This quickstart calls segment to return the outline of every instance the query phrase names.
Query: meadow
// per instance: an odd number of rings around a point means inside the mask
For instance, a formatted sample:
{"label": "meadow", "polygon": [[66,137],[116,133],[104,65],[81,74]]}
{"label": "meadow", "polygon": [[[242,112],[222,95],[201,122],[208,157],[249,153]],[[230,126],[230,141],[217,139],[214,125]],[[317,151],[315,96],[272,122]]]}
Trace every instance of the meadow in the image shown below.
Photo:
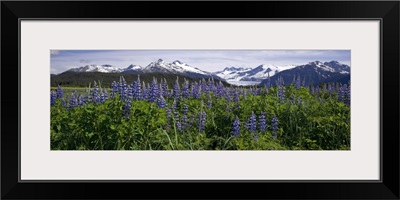
{"label": "meadow", "polygon": [[122,77],[105,88],[93,82],[90,88],[72,88],[52,87],[50,93],[51,105],[51,150],[350,150],[350,84],[328,83],[315,86],[301,84],[299,77],[290,84],[285,84],[281,78],[274,84],[268,82],[265,86],[239,87],[227,86],[211,79],[196,81],[175,81],[170,89],[166,79],[154,79],[147,83],[141,81],[139,76],[133,83],[128,83]]}

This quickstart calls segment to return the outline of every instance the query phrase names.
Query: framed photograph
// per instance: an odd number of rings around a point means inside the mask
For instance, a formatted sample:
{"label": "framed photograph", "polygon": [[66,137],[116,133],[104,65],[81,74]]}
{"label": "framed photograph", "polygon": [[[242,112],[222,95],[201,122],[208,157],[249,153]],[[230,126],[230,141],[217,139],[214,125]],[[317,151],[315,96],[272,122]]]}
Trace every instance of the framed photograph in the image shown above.
{"label": "framed photograph", "polygon": [[[107,199],[146,198],[153,199],[204,198],[343,199],[399,199],[399,6],[399,1],[376,2],[372,1],[338,2],[329,1],[285,2],[262,1],[254,2],[184,2],[95,1],[87,2],[24,2],[2,1],[1,6],[2,14],[2,61],[1,198],[6,199]],[[149,188],[163,192],[147,193]],[[232,192],[223,191],[220,187],[231,188]]]}

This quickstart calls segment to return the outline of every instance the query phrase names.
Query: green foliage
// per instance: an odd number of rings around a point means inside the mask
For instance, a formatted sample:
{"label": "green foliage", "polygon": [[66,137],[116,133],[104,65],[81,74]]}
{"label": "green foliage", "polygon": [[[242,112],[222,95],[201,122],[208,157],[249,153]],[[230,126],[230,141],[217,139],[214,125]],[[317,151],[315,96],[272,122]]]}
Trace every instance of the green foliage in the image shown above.
{"label": "green foliage", "polygon": [[[276,88],[270,88],[261,95],[240,95],[239,103],[232,101],[228,103],[225,98],[217,98],[211,92],[212,108],[207,108],[207,97],[204,93],[201,99],[195,99],[191,97],[185,100],[181,99],[177,102],[178,119],[182,121],[182,111],[184,103],[189,106],[187,127],[181,132],[177,129],[173,112],[169,125],[165,109],[158,108],[156,103],[150,103],[145,100],[132,101],[129,119],[123,117],[123,103],[118,96],[109,99],[102,103],[91,103],[69,109],[63,106],[61,100],[57,99],[55,106],[51,106],[51,150],[58,150],[350,150],[350,107],[337,100],[336,93],[330,95],[326,92],[313,95],[304,87],[297,91],[292,85],[285,88],[286,102],[278,103]],[[253,111],[258,117],[262,112],[266,112],[267,132],[250,133],[244,126]],[[205,112],[207,116],[205,126],[205,130],[200,132],[198,126],[198,112]],[[272,137],[271,120],[275,115],[279,120],[279,128],[276,139]],[[240,120],[240,133],[236,138],[232,134],[232,125],[236,115]],[[166,99],[168,105],[172,105],[173,99]]]}

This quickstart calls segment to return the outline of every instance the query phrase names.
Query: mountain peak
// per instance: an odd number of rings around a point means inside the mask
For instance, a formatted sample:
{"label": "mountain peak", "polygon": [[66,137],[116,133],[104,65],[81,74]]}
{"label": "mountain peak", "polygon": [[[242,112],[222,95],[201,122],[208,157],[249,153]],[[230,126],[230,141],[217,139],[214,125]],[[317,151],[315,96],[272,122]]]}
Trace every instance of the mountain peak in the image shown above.
{"label": "mountain peak", "polygon": [[178,60],[176,60],[172,63],[175,64],[184,64],[184,63]]}
{"label": "mountain peak", "polygon": [[242,67],[237,67],[231,66],[233,67],[227,67],[223,70],[226,71],[237,71],[244,70],[244,68]]}
{"label": "mountain peak", "polygon": [[157,63],[161,63],[165,61],[164,60],[160,58],[160,59],[157,60]]}
{"label": "mountain peak", "polygon": [[320,61],[312,61],[314,62],[310,62],[309,64],[314,65],[321,65],[325,64]]}
{"label": "mountain peak", "polygon": [[130,70],[141,69],[141,66],[132,64],[130,65],[125,69]]}
{"label": "mountain peak", "polygon": [[339,62],[335,60],[333,60],[327,63],[332,63],[339,64]]}
{"label": "mountain peak", "polygon": [[230,83],[233,84],[237,84],[237,82],[243,82],[248,81],[253,83],[250,84],[256,84],[267,78],[268,76],[272,76],[277,73],[288,69],[294,68],[296,66],[281,66],[269,64],[262,64],[260,65],[259,65],[254,68],[245,68],[241,67],[239,68],[231,67],[227,67],[222,71],[216,72],[215,74],[220,77],[226,80]]}
{"label": "mountain peak", "polygon": [[122,71],[121,69],[112,65],[107,64],[101,65],[93,64],[89,64],[91,65],[87,65],[77,68],[72,68],[69,70],[67,71],[80,72],[95,72],[112,73],[117,73]]}

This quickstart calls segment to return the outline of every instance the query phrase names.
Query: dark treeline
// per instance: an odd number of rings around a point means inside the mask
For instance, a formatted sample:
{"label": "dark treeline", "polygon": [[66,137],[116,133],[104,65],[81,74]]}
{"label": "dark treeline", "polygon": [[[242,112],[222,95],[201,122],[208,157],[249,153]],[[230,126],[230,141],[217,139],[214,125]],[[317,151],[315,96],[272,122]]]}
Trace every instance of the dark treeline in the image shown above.
{"label": "dark treeline", "polygon": [[[130,84],[138,79],[138,74],[111,73],[91,72],[66,72],[56,75],[51,75],[51,87],[56,87],[60,85],[64,87],[88,87],[90,83],[93,87],[93,81],[99,82],[104,87],[111,87],[111,83],[116,80],[119,80],[120,76],[123,76],[127,83]],[[165,79],[171,88],[173,86],[172,84],[176,81],[177,77],[181,85],[185,79],[191,82],[198,81],[202,79],[196,78],[191,78],[173,74],[153,73],[148,73],[146,74],[140,74],[140,80],[150,84],[154,76],[159,82],[161,79]],[[228,86],[229,84],[223,81],[224,86]]]}

